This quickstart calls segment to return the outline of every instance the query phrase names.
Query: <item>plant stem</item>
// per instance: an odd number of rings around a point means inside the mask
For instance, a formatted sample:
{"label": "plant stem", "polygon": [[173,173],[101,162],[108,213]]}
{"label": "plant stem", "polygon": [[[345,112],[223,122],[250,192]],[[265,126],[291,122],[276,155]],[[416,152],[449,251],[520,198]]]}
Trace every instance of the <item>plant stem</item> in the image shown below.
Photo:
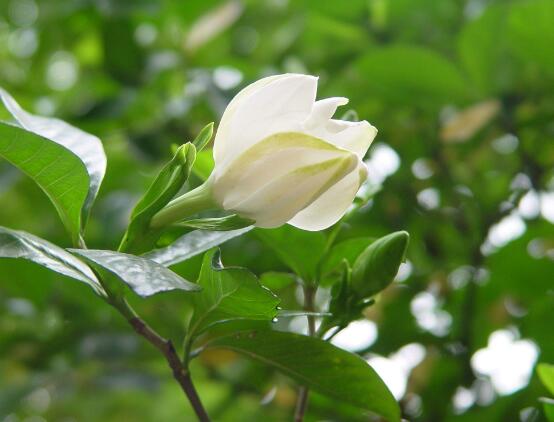
{"label": "plant stem", "polygon": [[207,182],[171,201],[151,219],[151,228],[158,229],[165,227],[182,220],[190,216],[209,209],[218,208],[212,197],[211,184],[209,180]]}
{"label": "plant stem", "polygon": [[187,396],[200,422],[209,422],[210,419],[201,402],[190,376],[190,371],[182,363],[171,341],[162,337],[149,326],[138,316],[134,316],[127,320],[137,333],[143,337],[158,349],[163,354],[172,370],[174,378],[176,379]]}
{"label": "plant stem", "polygon": [[[302,422],[307,408],[309,395],[309,391],[308,387],[304,386],[300,387],[295,409],[294,422]],[[315,291],[315,287],[311,285],[306,285],[304,288],[304,308],[306,312],[314,312],[315,308],[314,305]],[[308,323],[308,334],[312,337],[315,333],[315,319],[313,315],[307,315]]]}
{"label": "plant stem", "polygon": [[202,404],[192,381],[188,367],[180,359],[171,340],[166,339],[159,334],[142,319],[138,316],[134,310],[125,299],[118,298],[110,294],[108,289],[109,296],[107,299],[108,303],[118,310],[126,319],[133,328],[136,333],[143,337],[163,354],[171,369],[174,377],[179,384],[186,395],[193,408],[200,422],[210,422],[210,419]]}

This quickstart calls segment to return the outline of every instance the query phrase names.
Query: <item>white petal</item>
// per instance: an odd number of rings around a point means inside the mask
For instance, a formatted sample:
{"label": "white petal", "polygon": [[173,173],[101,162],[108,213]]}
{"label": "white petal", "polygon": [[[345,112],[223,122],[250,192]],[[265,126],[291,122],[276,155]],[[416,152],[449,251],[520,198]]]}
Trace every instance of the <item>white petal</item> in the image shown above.
{"label": "white petal", "polygon": [[367,170],[364,164],[360,162],[358,167],[333,186],[310,205],[294,216],[288,223],[303,230],[316,231],[325,229],[336,223],[346,212],[354,199],[359,188],[367,177]]}
{"label": "white petal", "polygon": [[251,146],[272,134],[279,132],[298,130],[300,122],[304,121],[309,114],[315,101],[317,86],[317,78],[312,76],[297,74],[286,74],[263,79],[247,87],[237,95],[227,108],[225,112],[217,132],[214,143],[214,158],[217,166],[228,163]]}
{"label": "white petal", "polygon": [[246,217],[253,218],[259,226],[267,227],[281,225],[285,223],[297,213],[319,197],[326,190],[351,171],[359,163],[356,155],[333,146],[320,139],[297,132],[275,134],[258,143],[242,154],[228,166],[223,169],[217,167],[212,175],[213,193],[215,200],[225,209],[234,211]]}
{"label": "white petal", "polygon": [[356,122],[352,122],[337,120],[329,120],[326,124],[307,131],[312,135],[325,140],[341,148],[346,149],[357,154],[360,159],[362,159],[377,134],[377,129],[366,121]]}
{"label": "white petal", "polygon": [[336,111],[339,106],[345,105],[348,103],[348,99],[343,97],[333,97],[317,101],[314,104],[310,115],[304,124],[307,129],[315,128],[321,125],[325,125],[332,117]]}

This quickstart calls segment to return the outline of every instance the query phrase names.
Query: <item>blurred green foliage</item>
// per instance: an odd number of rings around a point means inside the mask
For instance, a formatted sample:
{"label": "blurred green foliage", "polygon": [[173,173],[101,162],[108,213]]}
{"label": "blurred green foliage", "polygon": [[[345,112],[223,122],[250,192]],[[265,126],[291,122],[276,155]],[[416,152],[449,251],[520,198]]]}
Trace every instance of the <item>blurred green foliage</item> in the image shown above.
{"label": "blurred green foliage", "polygon": [[[379,329],[376,342],[361,354],[389,356],[412,342],[425,346],[425,358],[412,370],[401,402],[406,418],[417,421],[469,420],[516,421],[531,407],[540,409],[539,396],[549,395],[535,374],[517,391],[503,392],[471,367],[471,357],[499,330],[510,330],[515,342],[504,345],[508,357],[520,337],[536,344],[540,361],[554,363],[552,332],[554,291],[554,3],[550,0],[353,0],[177,1],[5,0],[0,3],[0,83],[30,112],[59,117],[102,138],[109,160],[107,174],[88,226],[89,247],[115,249],[126,227],[130,211],[171,153],[171,145],[190,141],[209,121],[217,122],[227,102],[245,84],[271,73],[298,72],[320,75],[320,97],[347,96],[353,113],[379,127],[379,134],[367,157],[372,181],[384,185],[371,203],[352,218],[338,240],[380,236],[399,229],[411,232],[408,260],[399,278],[366,313]],[[192,420],[190,408],[155,350],[130,333],[123,320],[83,286],[25,262],[2,260],[0,264],[0,421],[115,421]],[[201,394],[214,420],[287,420],[293,411],[295,392],[292,382],[268,369],[223,352],[212,352],[192,368]],[[0,225],[31,232],[60,245],[70,246],[70,241],[46,197],[35,184],[2,161],[0,165]],[[222,246],[223,262],[247,267],[257,274],[288,270],[258,237],[250,234]],[[134,302],[147,320],[166,336],[180,338],[187,304],[177,291]],[[359,411],[313,395],[307,420],[368,420]],[[278,292],[284,309],[300,309],[293,284],[278,282],[285,287]],[[201,256],[172,268],[190,281],[198,278]],[[499,372],[512,373],[519,362],[516,354]],[[311,254],[303,261],[290,263],[309,273]],[[202,175],[196,174],[190,183],[199,183]]]}

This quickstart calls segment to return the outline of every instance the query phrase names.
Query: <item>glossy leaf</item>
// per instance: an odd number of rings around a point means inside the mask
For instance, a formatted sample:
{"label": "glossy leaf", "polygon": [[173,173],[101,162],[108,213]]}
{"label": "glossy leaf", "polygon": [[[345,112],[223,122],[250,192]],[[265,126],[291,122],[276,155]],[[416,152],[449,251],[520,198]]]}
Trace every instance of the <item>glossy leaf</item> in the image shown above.
{"label": "glossy leaf", "polygon": [[63,146],[20,127],[0,122],[0,155],[34,180],[51,200],[58,212],[65,226],[72,236],[74,244],[79,243],[81,228],[81,212],[86,200],[89,188],[89,177],[84,164],[78,157]]}
{"label": "glossy leaf", "polygon": [[267,365],[289,376],[302,385],[340,401],[351,404],[380,415],[390,422],[400,421],[400,411],[396,401],[384,383],[370,365],[358,356],[336,347],[320,339],[286,332],[268,331],[243,332],[215,339],[207,345],[207,348],[225,348],[242,354],[252,359]]}
{"label": "glossy leaf", "polygon": [[9,229],[4,227],[0,227],[0,257],[5,258],[18,258],[31,261],[58,273],[82,282],[90,286],[97,294],[105,296],[105,292],[95,275],[87,265],[63,249],[45,240],[25,232]]}
{"label": "glossy leaf", "polygon": [[385,288],[394,280],[399,268],[405,257],[409,239],[409,233],[402,231],[385,236],[376,240],[359,255],[352,268],[352,288],[360,297],[365,298],[373,295],[379,292]]}
{"label": "glossy leaf", "polygon": [[213,170],[215,163],[213,157],[213,150],[203,150],[198,152],[196,160],[194,165],[192,171],[195,175],[203,181],[207,180]]}
{"label": "glossy leaf", "polygon": [[196,284],[189,282],[170,270],[150,260],[137,256],[106,250],[70,249],[71,252],[80,255],[93,264],[103,268],[107,270],[115,275],[133,289],[135,293],[143,297],[147,297],[160,292],[173,290],[177,289],[192,292],[201,290]]}
{"label": "glossy leaf", "polygon": [[165,266],[170,266],[184,261],[202,253],[225,242],[250,231],[254,228],[250,226],[245,228],[231,231],[212,231],[196,230],[182,236],[169,246],[155,250],[142,256],[151,260]]}
{"label": "glossy leaf", "polygon": [[317,274],[317,266],[324,253],[326,244],[324,235],[320,232],[311,232],[298,229],[288,225],[275,229],[260,229],[256,230],[256,235],[267,245],[272,248],[275,253],[281,260],[286,265],[302,278],[304,281],[309,283],[315,281]]}
{"label": "glossy leaf", "polygon": [[550,422],[554,422],[554,399],[542,397],[538,399],[543,405],[544,415],[545,413],[546,419]]}
{"label": "glossy leaf", "polygon": [[[56,143],[64,147],[75,155],[84,163],[89,179],[89,184],[86,199],[83,205],[82,221],[83,227],[100,188],[106,169],[106,158],[102,144],[99,138],[81,130],[57,118],[37,116],[23,110],[11,96],[4,90],[0,88],[0,97],[8,111],[18,125],[27,130]],[[56,162],[57,166],[61,162]]]}
{"label": "glossy leaf", "polygon": [[151,245],[155,239],[150,239],[149,234],[156,235],[150,228],[150,222],[153,216],[165,206],[179,191],[188,178],[193,164],[195,160],[196,152],[194,145],[187,143],[177,149],[171,161],[162,168],[146,192],[136,205],[131,215],[131,221],[119,249],[121,251],[144,252],[144,249]]}
{"label": "glossy leaf", "polygon": [[190,335],[193,336],[218,323],[240,319],[271,321],[277,314],[277,306],[280,301],[271,291],[261,285],[255,275],[246,269],[235,267],[224,268],[221,262],[219,250],[213,250],[205,254],[202,267],[198,281],[198,285],[202,287],[202,291],[193,297],[194,313],[189,324]]}
{"label": "glossy leaf", "polygon": [[225,231],[241,229],[251,226],[256,222],[250,219],[244,218],[235,214],[233,214],[228,216],[215,218],[205,218],[185,220],[185,221],[178,223],[179,226],[204,230],[217,231]]}
{"label": "glossy leaf", "polygon": [[213,133],[214,123],[212,122],[205,126],[199,133],[193,142],[193,144],[196,148],[197,151],[202,151],[204,148],[210,141],[212,137]]}
{"label": "glossy leaf", "polygon": [[554,365],[542,363],[537,366],[537,372],[541,381],[551,394],[554,395]]}

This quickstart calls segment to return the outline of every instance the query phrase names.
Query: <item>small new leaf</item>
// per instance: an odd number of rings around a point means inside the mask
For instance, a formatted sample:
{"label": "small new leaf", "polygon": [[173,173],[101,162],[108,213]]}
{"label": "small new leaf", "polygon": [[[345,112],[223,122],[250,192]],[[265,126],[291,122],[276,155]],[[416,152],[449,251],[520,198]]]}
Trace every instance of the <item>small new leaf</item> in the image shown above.
{"label": "small new leaf", "polygon": [[153,216],[165,206],[179,191],[188,178],[196,156],[196,150],[193,144],[187,143],[177,149],[173,158],[159,173],[143,196],[136,205],[131,215],[131,221],[119,248],[120,251],[127,251],[137,253],[142,252],[150,247],[157,237],[158,233],[150,228],[150,222]]}
{"label": "small new leaf", "polygon": [[213,133],[214,123],[212,122],[205,126],[199,133],[193,142],[193,144],[196,148],[196,149],[199,153],[210,141],[212,137]]}
{"label": "small new leaf", "polygon": [[352,269],[352,290],[362,299],[375,295],[387,287],[394,279],[403,260],[404,260],[409,240],[409,234],[404,231],[399,231],[388,235],[376,240],[362,252],[355,262]]}
{"label": "small new leaf", "polygon": [[188,335],[192,338],[216,324],[233,320],[245,319],[250,320],[265,320],[269,321],[276,317],[278,311],[277,307],[280,301],[271,291],[261,285],[255,275],[243,268],[233,267],[224,268],[221,262],[219,250],[212,250],[205,254],[202,267],[198,281],[198,285],[202,287],[202,291],[193,297],[194,313],[189,323]]}

